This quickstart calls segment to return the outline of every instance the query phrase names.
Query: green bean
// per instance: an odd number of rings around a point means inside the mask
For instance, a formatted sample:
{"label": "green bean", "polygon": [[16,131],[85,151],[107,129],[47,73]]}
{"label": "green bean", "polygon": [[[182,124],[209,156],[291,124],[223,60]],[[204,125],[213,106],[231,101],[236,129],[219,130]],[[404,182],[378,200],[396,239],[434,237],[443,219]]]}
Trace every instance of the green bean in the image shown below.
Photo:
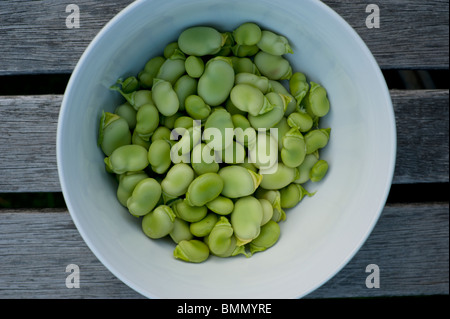
{"label": "green bean", "polygon": [[205,121],[203,137],[207,145],[216,151],[220,151],[228,146],[232,143],[233,139],[233,133],[234,127],[231,115],[228,111],[222,108],[216,108]]}
{"label": "green bean", "polygon": [[173,115],[178,111],[179,107],[179,102],[178,97],[172,86],[169,82],[155,78],[154,83],[152,89],[152,93],[153,91],[152,97],[158,110],[161,114],[165,116],[169,116]]}
{"label": "green bean", "polygon": [[271,92],[275,92],[284,95],[288,97],[288,103],[285,109],[285,117],[289,116],[292,112],[296,111],[297,107],[297,103],[296,99],[285,87],[282,83],[274,80],[269,80],[269,87],[268,91]]}
{"label": "green bean", "polygon": [[[180,51],[177,48],[172,55],[164,61],[164,62],[160,67],[154,79],[159,79],[167,81],[173,86],[179,78],[185,73],[185,55]],[[155,84],[153,81],[153,85]]]}
{"label": "green bean", "polygon": [[314,194],[309,193],[304,187],[299,184],[293,183],[292,183],[287,186],[281,189],[280,192],[280,204],[282,208],[286,209],[291,208],[297,205],[304,197],[305,196],[311,196]]}
{"label": "green bean", "polygon": [[309,85],[307,82],[306,77],[303,73],[299,72],[295,72],[292,76],[289,81],[289,87],[291,92],[295,98],[297,102],[297,106],[298,104],[299,106],[303,99],[306,95],[309,89]]}
{"label": "green bean", "polygon": [[256,173],[258,172],[258,170],[256,166],[252,163],[250,163],[248,157],[245,157],[244,161],[243,162],[238,164],[240,166],[250,170]]}
{"label": "green bean", "polygon": [[136,111],[131,105],[129,102],[126,102],[116,107],[114,113],[125,119],[127,122],[130,130],[134,130],[134,129],[136,125]]}
{"label": "green bean", "polygon": [[179,163],[172,166],[167,173],[164,179],[162,180],[161,185],[163,193],[175,198],[185,194],[190,184],[194,179],[194,172],[192,168],[188,165],[184,163]]}
{"label": "green bean", "polygon": [[175,243],[178,243],[183,240],[189,240],[193,239],[193,235],[190,231],[190,227],[189,223],[184,220],[180,218],[176,217],[174,220],[174,226],[172,230],[169,234],[172,239]]}
{"label": "green bean", "polygon": [[233,235],[233,229],[230,223],[226,217],[221,216],[218,220],[213,226],[210,231],[208,239],[208,245],[211,252],[216,255],[224,254],[228,249],[231,244],[232,239]]}
{"label": "green bean", "polygon": [[205,65],[204,66],[204,61],[199,57],[191,55],[191,56],[187,57],[185,61],[185,66],[186,72],[190,77],[195,78],[200,78],[204,71]]}
{"label": "green bean", "polygon": [[131,143],[134,145],[138,145],[143,147],[147,150],[148,150],[151,144],[151,141],[146,141],[140,137],[137,131],[133,131],[132,137],[131,139]]}
{"label": "green bean", "polygon": [[280,154],[282,162],[288,167],[295,168],[299,166],[303,162],[306,155],[306,145],[305,140],[303,136],[296,128],[293,128],[283,136],[282,141],[283,146]]}
{"label": "green bean", "polygon": [[234,55],[238,57],[248,57],[253,56],[259,51],[259,47],[256,45],[243,45],[235,44],[231,49]]}
{"label": "green bean", "polygon": [[131,135],[129,127],[127,121],[119,116],[119,115],[107,112],[103,112],[100,122],[98,144],[106,156],[110,156],[114,150],[121,146],[127,145],[131,143]]}
{"label": "green bean", "polygon": [[281,206],[281,196],[280,191],[276,190],[267,190],[260,188],[255,192],[256,197],[259,199],[264,199],[268,200],[271,204],[273,209],[273,214],[271,220],[278,222],[282,221],[286,219],[286,215],[284,211]]}
{"label": "green bean", "polygon": [[146,104],[141,106],[137,112],[136,117],[136,126],[135,131],[144,141],[148,141],[153,133],[159,125],[159,114],[158,110],[154,105],[150,104]]}
{"label": "green bean", "polygon": [[133,95],[134,93],[132,106],[136,109],[136,111],[142,106],[148,104],[152,104],[154,105],[152,92],[148,90],[139,90],[132,93]]}
{"label": "green bean", "polygon": [[179,110],[181,111],[185,110],[185,101],[187,97],[197,92],[197,85],[198,81],[190,76],[185,74],[180,77],[176,82],[173,88],[177,95],[179,102]]}
{"label": "green bean", "polygon": [[261,38],[262,32],[260,28],[257,24],[250,22],[246,22],[237,27],[233,32],[233,37],[236,43],[240,45],[255,45],[259,42]]}
{"label": "green bean", "polygon": [[264,94],[268,93],[269,87],[269,82],[268,78],[251,73],[243,72],[235,74],[235,84],[247,84],[252,85],[256,87]]}
{"label": "green bean", "polygon": [[172,164],[170,155],[171,147],[170,143],[165,140],[156,140],[150,145],[148,153],[148,160],[151,167],[154,172],[158,174],[162,174],[166,172]]}
{"label": "green bean", "polygon": [[268,200],[264,199],[258,199],[259,203],[260,202],[262,209],[262,215],[261,226],[265,225],[268,221],[272,219],[273,215],[273,209],[272,205]]}
{"label": "green bean", "polygon": [[118,83],[117,83],[109,88],[112,90],[117,91],[127,100],[127,102],[131,104],[136,111],[140,108],[139,107],[145,104],[154,104],[152,98],[152,92],[148,90],[137,90],[129,93],[125,93],[119,85],[121,83],[119,78]]}
{"label": "green bean", "polygon": [[246,57],[238,57],[232,56],[230,58],[232,62],[234,71],[235,71],[235,74],[244,73],[249,73],[257,75],[261,75],[259,71],[256,66],[250,58]]}
{"label": "green bean", "polygon": [[270,174],[266,174],[262,173],[262,180],[260,186],[265,189],[272,190],[277,190],[282,188],[288,185],[295,180],[298,176],[298,172],[296,168],[292,168],[287,166],[282,163],[278,163],[276,171]]}
{"label": "green bean", "polygon": [[178,39],[178,45],[181,51],[188,55],[200,56],[211,55],[215,54],[220,51],[226,40],[226,36],[222,34],[215,29],[210,27],[202,26],[195,26],[197,27],[192,27],[185,30],[181,33]]}
{"label": "green bean", "polygon": [[257,45],[261,50],[267,53],[280,56],[289,53],[293,53],[293,52],[286,37],[279,35],[267,30],[261,32],[261,37]]}
{"label": "green bean", "polygon": [[241,114],[233,114],[231,117],[233,124],[234,128],[241,128],[244,130],[250,127],[251,127],[250,123],[246,116],[245,116]]}
{"label": "green bean", "polygon": [[277,137],[278,145],[278,149],[280,152],[283,146],[282,140],[283,138],[286,134],[288,132],[292,129],[291,128],[288,124],[287,118],[285,117],[284,117],[273,127],[277,129]]}
{"label": "green bean", "polygon": [[186,193],[186,198],[188,202],[192,206],[202,206],[219,196],[223,189],[224,183],[221,177],[216,173],[205,173],[195,178],[190,184],[188,189]]}
{"label": "green bean", "polygon": [[200,263],[208,259],[209,255],[209,250],[208,246],[204,243],[196,239],[190,240],[183,240],[179,242],[174,251],[174,258],[180,259],[184,261],[196,263]]}
{"label": "green bean", "polygon": [[175,120],[174,125],[175,130],[179,128],[189,129],[190,128],[194,126],[194,120],[192,117],[186,116],[180,116]]}
{"label": "green bean", "polygon": [[128,77],[123,81],[118,80],[121,85],[122,91],[125,93],[131,93],[139,89],[139,82],[137,78],[133,76],[129,76],[131,77]]}
{"label": "green bean", "polygon": [[188,222],[197,222],[203,219],[207,214],[207,210],[206,206],[194,206],[190,205],[186,199],[177,199],[172,205],[173,210],[177,217],[182,219]]}
{"label": "green bean", "polygon": [[233,201],[229,198],[223,196],[219,196],[214,199],[206,203],[207,208],[213,212],[220,215],[227,215],[231,213],[234,207],[234,205]]}
{"label": "green bean", "polygon": [[134,188],[132,195],[128,198],[127,202],[127,206],[130,213],[135,216],[143,216],[147,214],[153,210],[159,201],[161,196],[161,186],[155,179],[151,178],[145,178],[138,182]]}
{"label": "green bean", "polygon": [[327,93],[325,89],[320,85],[311,81],[311,87],[303,100],[305,105],[306,111],[312,116],[322,117],[326,115],[329,111],[330,107],[329,101],[327,97]]}
{"label": "green bean", "polygon": [[176,120],[184,115],[184,113],[182,113],[179,109],[179,111],[172,115],[168,116],[160,115],[160,124],[171,130],[175,128],[175,126]]}
{"label": "green bean", "polygon": [[128,199],[132,196],[132,193],[136,185],[142,180],[148,178],[148,175],[143,171],[139,171],[137,172],[127,172],[119,176],[119,183],[116,194],[119,201],[124,207],[127,207],[127,203]]}
{"label": "green bean", "polygon": [[217,106],[225,102],[229,95],[232,88],[233,89],[235,73],[230,59],[225,57],[216,57],[211,59],[206,63],[204,72],[198,81],[198,94],[209,106]]}
{"label": "green bean", "polygon": [[208,213],[202,220],[195,222],[191,223],[189,227],[191,235],[192,234],[198,237],[203,237],[209,235],[214,226],[219,219],[219,218],[216,214],[212,213]]}
{"label": "green bean", "polygon": [[244,197],[253,194],[258,187],[262,181],[262,176],[252,171],[240,166],[233,165],[221,168],[218,173],[223,181],[223,185],[222,195],[231,198],[235,198]]}
{"label": "green bean", "polygon": [[200,96],[193,94],[187,97],[185,101],[185,105],[186,111],[193,119],[199,120],[203,120],[207,118],[210,114],[211,110],[210,106],[205,103],[203,99]]}
{"label": "green bean", "polygon": [[263,251],[273,246],[278,240],[280,236],[280,228],[277,222],[271,220],[261,227],[260,235],[251,241],[249,245],[250,253],[252,254]]}
{"label": "green bean", "polygon": [[158,140],[164,140],[171,144],[171,142],[170,137],[171,133],[170,129],[164,126],[159,126],[153,133],[151,137],[151,142],[154,142]]}
{"label": "green bean", "polygon": [[222,37],[226,40],[225,41],[222,47],[218,52],[213,55],[217,56],[229,56],[232,52],[231,48],[235,45],[235,42],[232,33],[228,31],[222,33]]}
{"label": "green bean", "polygon": [[310,154],[326,146],[328,143],[330,136],[331,128],[326,128],[328,129],[318,129],[312,130],[305,134],[306,152],[308,154]]}
{"label": "green bean", "polygon": [[140,83],[143,88],[151,88],[153,84],[153,80],[156,75],[158,72],[161,66],[164,62],[165,61],[164,57],[160,56],[158,56],[149,60],[145,65],[144,69],[140,72],[139,72],[138,76]]}
{"label": "green bean", "polygon": [[319,160],[319,161],[315,163],[311,169],[310,174],[310,178],[312,182],[317,182],[321,180],[326,175],[329,166],[327,161],[323,160]]}
{"label": "green bean", "polygon": [[235,106],[232,102],[230,98],[229,97],[225,103],[225,109],[232,115],[233,115],[237,114],[246,116],[247,112],[243,111],[242,111]]}
{"label": "green bean", "polygon": [[239,198],[235,203],[233,211],[231,214],[231,224],[238,242],[237,245],[239,246],[244,245],[252,240],[258,236],[260,232],[260,227],[263,216],[261,204],[260,204],[259,200],[251,196]]}
{"label": "green bean", "polygon": [[265,113],[273,109],[273,106],[260,90],[252,85],[246,84],[236,84],[231,90],[230,94],[230,98],[234,106],[240,110],[248,113],[254,116]]}
{"label": "green bean", "polygon": [[263,128],[268,129],[274,126],[279,123],[284,116],[286,107],[289,101],[289,97],[284,95],[279,94],[274,92],[267,93],[265,96],[269,102],[273,107],[270,111],[266,112],[266,113],[255,116],[249,114],[248,118],[251,124],[255,129],[259,129]]}
{"label": "green bean", "polygon": [[142,228],[144,233],[149,237],[155,239],[161,238],[167,236],[173,230],[174,226],[174,222],[176,217],[172,210],[169,206],[165,205],[160,205],[152,211],[144,216],[142,220]]}
{"label": "green bean", "polygon": [[310,172],[315,163],[319,160],[319,157],[316,151],[315,153],[308,154],[306,155],[304,160],[302,164],[298,167],[299,174],[299,178],[298,178],[293,182],[300,184],[306,183],[306,182],[310,180]]}
{"label": "green bean", "polygon": [[250,144],[255,143],[256,137],[256,129],[252,128],[250,123],[247,117],[241,114],[232,114],[232,121],[235,128],[234,131],[235,137],[235,141],[245,146],[252,145]]}
{"label": "green bean", "polygon": [[215,153],[210,147],[203,143],[198,143],[193,149],[191,153],[191,164],[194,171],[197,175],[201,175],[209,172],[216,173],[219,171],[219,165],[215,158]]}
{"label": "green bean", "polygon": [[290,78],[292,74],[292,69],[288,60],[284,59],[282,56],[274,55],[261,51],[255,55],[254,62],[261,73],[261,74],[265,76],[271,80],[282,80]]}
{"label": "green bean", "polygon": [[147,149],[139,145],[135,145],[131,144],[118,147],[112,152],[110,156],[105,158],[104,161],[109,170],[117,174],[120,174],[131,171],[140,171],[145,169],[148,165],[147,153]]}
{"label": "green bean", "polygon": [[299,110],[299,111],[291,113],[288,117],[287,120],[289,126],[297,129],[301,132],[306,132],[310,131],[313,125],[313,120],[310,115],[303,111]]}
{"label": "green bean", "polygon": [[163,54],[166,59],[169,59],[175,53],[178,48],[179,50],[178,44],[175,40],[175,42],[168,43],[164,49]]}

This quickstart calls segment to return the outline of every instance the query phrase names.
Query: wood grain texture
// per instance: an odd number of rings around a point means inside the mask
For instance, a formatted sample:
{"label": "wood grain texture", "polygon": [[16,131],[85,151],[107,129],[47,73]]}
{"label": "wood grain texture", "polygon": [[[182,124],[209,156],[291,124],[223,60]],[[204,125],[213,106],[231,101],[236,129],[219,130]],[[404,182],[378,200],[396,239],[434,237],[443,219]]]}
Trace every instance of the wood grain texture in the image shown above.
{"label": "wood grain texture", "polygon": [[[56,192],[60,190],[56,161],[56,132],[59,108],[62,99],[61,95],[42,95],[38,96],[0,96],[0,192]],[[399,184],[412,183],[449,182],[449,124],[448,119],[449,113],[448,90],[433,90],[403,91],[391,90],[396,117],[398,137],[397,159],[394,179],[394,183]]]}
{"label": "wood grain texture", "polygon": [[0,192],[55,191],[60,191],[56,160],[56,135],[58,118],[62,95],[43,95],[41,96],[9,96],[0,98]]}
{"label": "wood grain texture", "polygon": [[397,129],[397,157],[393,183],[400,184],[412,183],[449,182],[449,90],[418,90],[412,91],[392,90],[391,95],[394,107]]}
{"label": "wood grain texture", "polygon": [[[409,69],[448,68],[449,60],[449,38],[448,34],[449,16],[449,0],[418,1],[390,0],[373,1],[349,0],[322,0],[343,17],[357,32],[366,43],[378,62],[381,68],[388,69]],[[369,29],[366,25],[366,18],[371,13],[366,13],[366,7],[370,4],[375,4],[379,7],[380,19],[380,27]]]}
{"label": "wood grain texture", "polygon": [[[11,0],[9,1],[0,1],[0,38],[5,45],[0,46],[0,75],[15,74],[62,73],[71,73],[85,48],[106,23],[133,1],[130,0],[100,1],[88,0],[75,1],[80,10],[80,28],[67,29],[66,24],[66,6],[74,2],[52,0],[38,1]],[[380,0],[376,2],[380,9],[380,28],[368,29],[366,25],[366,6],[372,2],[359,0],[325,0],[324,2],[336,11],[351,25],[367,44],[382,68],[392,68],[405,69],[409,68],[422,69],[448,68],[449,60],[449,35],[448,22],[449,0],[432,0],[428,1],[414,0]]]}
{"label": "wood grain texture", "polygon": [[[449,260],[449,237],[448,203],[429,203],[425,204],[391,205],[386,206],[374,230],[362,248],[346,266],[329,281],[306,297],[311,298],[329,298],[426,295],[448,294],[449,288],[448,264]],[[8,210],[0,211],[0,299],[14,298],[143,298],[109,272],[97,259],[82,240],[67,211],[46,209],[22,211]],[[80,288],[69,289],[65,286],[66,268],[70,264],[77,264],[80,268]],[[380,288],[368,289],[364,283],[368,275],[365,271],[367,264],[377,264],[380,269]]]}

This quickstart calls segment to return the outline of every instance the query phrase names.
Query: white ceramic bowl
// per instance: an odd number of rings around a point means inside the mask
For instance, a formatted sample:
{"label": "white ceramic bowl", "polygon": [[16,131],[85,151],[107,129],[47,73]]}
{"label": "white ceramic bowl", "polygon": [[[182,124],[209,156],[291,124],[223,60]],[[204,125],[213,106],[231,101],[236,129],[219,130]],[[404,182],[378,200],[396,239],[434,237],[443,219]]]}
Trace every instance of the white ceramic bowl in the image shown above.
{"label": "white ceramic bowl", "polygon": [[[98,258],[114,275],[141,294],[150,298],[300,298],[318,288],[343,268],[359,249],[371,232],[384,206],[392,180],[396,150],[396,135],[393,108],[385,81],[375,60],[366,46],[353,29],[336,13],[317,0],[257,0],[152,0],[133,3],[108,23],[95,38],[83,54],[72,75],[64,97],[59,119],[57,138],[57,160],[62,191],[74,222],[86,243]],[[164,240],[151,240],[142,233],[138,220],[130,215],[116,200],[115,180],[105,172],[102,153],[96,144],[99,118],[103,109],[111,111],[122,101],[122,97],[108,89],[120,77],[136,74],[150,57],[161,54],[165,45],[175,40],[182,30],[192,25],[208,25],[229,31],[248,20],[288,37],[295,54],[288,56],[294,70],[304,72],[310,80],[321,83],[328,91],[332,109],[321,124],[332,128],[331,141],[321,155],[331,163],[328,174],[322,182],[310,185],[309,191],[317,191],[315,196],[303,200],[298,207],[287,212],[287,220],[281,223],[281,237],[275,246],[248,259],[243,256],[223,259],[212,257],[202,264],[185,263],[173,258],[173,244]]]}

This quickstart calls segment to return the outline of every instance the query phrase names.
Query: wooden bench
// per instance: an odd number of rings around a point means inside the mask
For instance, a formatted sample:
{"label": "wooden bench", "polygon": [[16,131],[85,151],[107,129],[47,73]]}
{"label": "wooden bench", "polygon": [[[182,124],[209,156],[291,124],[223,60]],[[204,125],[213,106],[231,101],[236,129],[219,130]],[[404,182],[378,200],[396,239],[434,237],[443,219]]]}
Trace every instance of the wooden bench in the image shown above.
{"label": "wooden bench", "polygon": [[[307,298],[332,298],[449,295],[449,203],[448,199],[449,171],[449,91],[447,79],[446,87],[424,87],[416,89],[390,88],[396,115],[398,138],[397,161],[391,194],[378,223],[363,247],[343,270]],[[120,281],[101,264],[88,248],[77,231],[66,208],[2,208],[0,214],[0,298],[143,298],[139,294]],[[80,29],[67,29],[65,22],[67,1],[0,1],[0,79],[4,83],[17,76],[47,75],[70,74],[83,51],[95,35],[112,17],[129,4],[131,0],[99,1],[82,0],[73,2],[80,7]],[[366,28],[366,7],[371,1],[349,0],[342,1],[328,0],[324,2],[341,14],[356,30],[367,43],[385,74],[422,70],[433,72],[439,70],[448,76],[449,60],[449,0],[418,1],[380,0],[374,2],[380,8],[380,28]],[[0,97],[0,196],[25,193],[60,193],[55,151],[57,119],[63,92],[50,92],[42,95],[10,94],[4,92]],[[67,275],[66,266],[70,264],[77,264],[80,268],[80,289],[67,289],[65,282]],[[371,264],[379,265],[380,272],[380,287],[369,289],[366,285],[366,267]]]}

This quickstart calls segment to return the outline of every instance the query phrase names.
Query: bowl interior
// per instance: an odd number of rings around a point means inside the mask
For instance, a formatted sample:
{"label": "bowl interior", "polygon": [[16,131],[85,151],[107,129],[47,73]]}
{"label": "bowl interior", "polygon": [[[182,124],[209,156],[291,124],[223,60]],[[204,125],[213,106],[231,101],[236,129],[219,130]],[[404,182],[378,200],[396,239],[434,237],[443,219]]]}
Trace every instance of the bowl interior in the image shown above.
{"label": "bowl interior", "polygon": [[[222,1],[198,0],[155,0],[134,2],[107,25],[93,41],[81,58],[71,78],[64,97],[59,121],[57,143],[58,166],[62,188],[69,211],[84,240],[99,259],[113,274],[144,296],[152,298],[299,298],[320,286],[340,270],[358,250],[372,230],[384,205],[392,178],[395,156],[395,124],[391,100],[382,75],[372,55],[359,37],[338,15],[319,1],[226,0]],[[169,240],[149,240],[141,230],[139,220],[133,217],[116,200],[116,182],[104,169],[102,152],[96,145],[99,118],[103,110],[111,111],[124,100],[116,93],[108,89],[118,78],[136,74],[150,57],[161,55],[165,45],[176,40],[181,31],[191,25],[210,25],[223,31],[230,30],[247,21],[257,22],[261,27],[287,36],[295,53],[288,56],[294,71],[304,72],[310,80],[320,83],[327,89],[332,109],[320,126],[332,128],[330,143],[320,155],[330,163],[329,171],[324,181],[307,185],[308,191],[318,191],[313,197],[304,199],[296,208],[287,211],[287,220],[281,223],[281,236],[278,243],[270,249],[247,258],[243,256],[224,259],[213,257],[203,264],[191,264],[175,260],[172,254],[174,244]]]}

